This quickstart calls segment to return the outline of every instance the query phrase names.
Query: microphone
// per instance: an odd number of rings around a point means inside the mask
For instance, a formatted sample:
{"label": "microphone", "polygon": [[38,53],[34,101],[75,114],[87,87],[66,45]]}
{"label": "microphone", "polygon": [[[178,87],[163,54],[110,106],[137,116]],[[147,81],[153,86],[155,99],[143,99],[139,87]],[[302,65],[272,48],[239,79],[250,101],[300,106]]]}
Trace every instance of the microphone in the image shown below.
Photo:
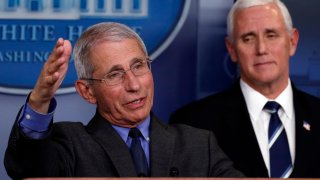
{"label": "microphone", "polygon": [[175,167],[171,167],[170,170],[169,174],[171,177],[175,177],[179,176],[179,169]]}
{"label": "microphone", "polygon": [[144,173],[142,172],[138,174],[137,177],[146,177],[148,176]]}

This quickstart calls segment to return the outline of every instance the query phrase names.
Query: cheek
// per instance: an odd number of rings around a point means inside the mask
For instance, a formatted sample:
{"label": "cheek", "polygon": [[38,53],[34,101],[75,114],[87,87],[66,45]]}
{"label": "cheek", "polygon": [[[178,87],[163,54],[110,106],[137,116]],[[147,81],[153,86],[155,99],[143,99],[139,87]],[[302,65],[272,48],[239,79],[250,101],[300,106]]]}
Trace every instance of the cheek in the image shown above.
{"label": "cheek", "polygon": [[152,84],[152,87],[149,88],[149,94],[148,92],[149,96],[149,103],[151,107],[149,108],[152,108],[154,96],[154,88]]}
{"label": "cheek", "polygon": [[145,82],[144,80],[144,87],[146,87],[146,89],[148,96],[148,102],[151,107],[153,103],[154,91],[154,84],[152,75],[151,74],[148,78],[147,77]]}
{"label": "cheek", "polygon": [[237,53],[238,57],[237,55],[238,60],[237,61],[241,69],[242,68],[250,67],[253,62],[255,57],[253,52],[251,50],[247,49],[248,50],[241,50]]}
{"label": "cheek", "polygon": [[154,83],[153,78],[151,75],[149,79],[148,78],[148,83],[147,81],[149,91],[153,98],[154,88]]}
{"label": "cheek", "polygon": [[239,43],[236,48],[234,52],[235,52],[235,55],[238,61],[239,61],[239,58],[241,61],[252,58],[255,56],[255,47],[252,45],[245,45],[241,43]]}
{"label": "cheek", "polygon": [[102,108],[107,110],[108,112],[112,112],[117,111],[121,108],[120,103],[121,105],[121,95],[120,91],[116,91],[112,90],[114,91],[106,91],[100,92],[100,98],[98,98],[102,101],[98,104],[103,107]]}
{"label": "cheek", "polygon": [[283,47],[278,47],[280,46],[276,47],[276,46],[272,48],[272,52],[271,53],[273,57],[277,62],[278,60],[278,63],[283,64],[287,64],[289,60],[290,56],[290,52],[291,53],[289,48],[287,46],[285,51]]}
{"label": "cheek", "polygon": [[277,41],[272,42],[269,44],[269,48],[273,55],[285,56],[289,56],[291,53],[291,49],[292,49],[290,44],[288,40],[284,38],[284,39]]}

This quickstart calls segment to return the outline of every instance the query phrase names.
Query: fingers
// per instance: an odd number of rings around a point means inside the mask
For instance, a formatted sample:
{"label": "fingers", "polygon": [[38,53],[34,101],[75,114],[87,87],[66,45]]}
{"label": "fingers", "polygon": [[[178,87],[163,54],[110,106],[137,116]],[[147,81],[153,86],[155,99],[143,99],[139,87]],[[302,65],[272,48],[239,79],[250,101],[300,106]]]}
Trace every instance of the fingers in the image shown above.
{"label": "fingers", "polygon": [[63,41],[63,45],[64,49],[63,47],[64,52],[63,50],[63,56],[64,58],[69,59],[72,51],[72,46],[70,41],[69,40],[65,40]]}
{"label": "fingers", "polygon": [[53,49],[51,54],[44,65],[33,90],[32,91],[29,102],[33,104],[32,106],[40,109],[41,107],[41,112],[47,108],[51,100],[61,84],[67,72],[68,66],[68,61],[71,55],[72,49],[70,41],[59,38],[56,43]]}
{"label": "fingers", "polygon": [[49,86],[55,84],[60,78],[60,74],[57,72],[53,73],[53,74],[49,76],[45,76],[44,79],[44,80]]}
{"label": "fingers", "polygon": [[54,47],[48,60],[48,62],[50,62],[54,61],[60,57],[63,52],[64,49],[63,48],[64,41],[63,38],[59,38],[56,43]]}
{"label": "fingers", "polygon": [[70,41],[59,38],[56,43],[56,44],[51,53],[51,54],[48,59],[47,62],[51,64],[52,63],[53,63],[59,59],[61,59],[68,60],[70,57],[72,49]]}
{"label": "fingers", "polygon": [[[60,58],[51,62],[47,62],[47,63],[44,68],[45,74],[44,73],[45,78],[47,76],[54,76],[58,78],[59,74],[64,73],[64,68],[65,70],[68,62],[67,59],[68,61],[68,59],[60,57]],[[57,78],[52,78],[55,79]]]}
{"label": "fingers", "polygon": [[47,83],[52,84],[56,83],[59,80],[64,77],[67,71],[68,61],[70,57],[72,50],[71,44],[68,40],[64,40],[61,38],[59,38],[54,48],[52,53],[48,59],[44,67],[44,75],[47,80]]}
{"label": "fingers", "polygon": [[52,51],[51,55],[49,57],[46,63],[47,68],[47,72],[50,74],[52,74],[59,69],[59,67],[68,61],[69,58],[71,53],[71,46],[70,42],[61,38],[59,38],[55,46]]}

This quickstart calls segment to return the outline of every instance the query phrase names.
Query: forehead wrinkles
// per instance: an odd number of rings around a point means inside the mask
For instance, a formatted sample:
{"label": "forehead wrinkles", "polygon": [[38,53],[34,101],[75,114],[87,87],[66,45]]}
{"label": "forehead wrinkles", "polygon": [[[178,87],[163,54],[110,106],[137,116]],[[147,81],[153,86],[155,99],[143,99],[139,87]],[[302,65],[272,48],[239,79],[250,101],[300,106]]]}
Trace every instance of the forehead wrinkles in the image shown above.
{"label": "forehead wrinkles", "polygon": [[268,4],[270,5],[255,6],[243,9],[240,9],[235,12],[234,30],[236,30],[234,33],[240,33],[236,31],[253,31],[255,27],[256,28],[262,26],[262,28],[268,29],[272,29],[279,28],[283,26],[285,27],[284,20],[281,13],[279,8],[276,5],[272,4]]}
{"label": "forehead wrinkles", "polygon": [[124,40],[114,41],[103,41],[97,44],[96,43],[94,47],[91,47],[92,49],[90,56],[91,62],[94,66],[94,72],[95,72],[100,69],[105,73],[105,72],[109,72],[116,69],[128,69],[132,65],[134,61],[141,60],[145,58],[145,55],[138,43],[135,39],[122,39]]}
{"label": "forehead wrinkles", "polygon": [[[110,63],[110,58],[108,58],[109,54],[104,52],[105,53],[101,53],[101,49],[99,49],[99,52],[97,52],[99,47],[100,46],[105,43],[109,43],[114,41],[103,41],[102,40],[95,42],[90,48],[90,49],[88,52],[88,60],[92,67],[92,73],[96,72],[99,68],[102,68],[106,66]],[[103,51],[108,51],[108,49],[104,48]]]}

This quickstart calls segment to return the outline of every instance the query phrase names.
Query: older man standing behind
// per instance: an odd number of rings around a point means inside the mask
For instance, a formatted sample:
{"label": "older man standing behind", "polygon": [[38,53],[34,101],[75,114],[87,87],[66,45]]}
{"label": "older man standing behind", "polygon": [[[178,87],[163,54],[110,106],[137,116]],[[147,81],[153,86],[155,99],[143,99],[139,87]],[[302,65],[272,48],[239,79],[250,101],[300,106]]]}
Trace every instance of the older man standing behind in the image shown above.
{"label": "older man standing behind", "polygon": [[289,65],[290,57],[294,55],[297,47],[299,35],[297,29],[293,28],[291,17],[285,5],[279,0],[237,0],[229,12],[228,21],[228,36],[226,40],[226,45],[232,60],[238,64],[240,69],[240,80],[231,88],[191,104],[175,112],[171,119],[171,123],[185,123],[196,127],[213,130],[221,147],[234,163],[236,167],[246,175],[252,177],[320,177],[320,100],[299,90],[294,86],[289,77]]}

